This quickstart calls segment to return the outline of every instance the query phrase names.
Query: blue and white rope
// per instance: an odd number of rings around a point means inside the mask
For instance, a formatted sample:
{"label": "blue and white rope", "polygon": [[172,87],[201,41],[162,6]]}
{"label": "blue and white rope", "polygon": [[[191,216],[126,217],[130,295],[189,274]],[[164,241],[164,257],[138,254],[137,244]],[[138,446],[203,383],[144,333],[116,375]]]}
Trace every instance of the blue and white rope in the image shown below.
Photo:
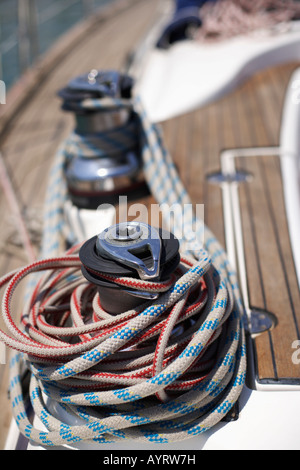
{"label": "blue and white rope", "polygon": [[[148,120],[140,102],[138,98],[134,102],[106,100],[90,100],[83,103],[84,108],[132,107],[140,133],[145,177],[152,193],[159,204],[180,204],[189,208],[184,222],[192,228],[186,239],[180,240],[182,253],[193,256],[194,264],[169,290],[122,327],[103,339],[91,348],[66,360],[57,362],[53,352],[53,359],[42,359],[30,354],[30,344],[26,346],[27,353],[14,353],[11,365],[11,384],[10,389],[15,419],[22,433],[29,439],[41,445],[54,446],[86,441],[97,443],[114,442],[125,439],[133,439],[148,442],[165,443],[187,439],[199,435],[219,423],[236,403],[244,386],[246,370],[245,339],[242,323],[242,307],[235,273],[231,270],[225,252],[208,228],[203,224],[204,233],[194,232],[196,220],[190,199],[179,177],[174,164],[163,144],[160,130]],[[118,352],[122,351],[130,341],[161,318],[168,308],[181,300],[201,279],[205,280],[208,292],[208,300],[196,322],[197,328],[180,355],[155,375],[142,380],[132,381],[126,375],[126,361],[123,381],[128,385],[110,390],[82,392],[72,389],[72,384],[80,383],[80,377],[87,371],[108,367],[105,361],[109,358],[118,358]],[[51,172],[46,201],[45,229],[42,251],[42,258],[51,258],[59,253],[65,229],[63,207],[67,194],[64,178],[64,165],[71,148],[74,153],[77,147],[88,146],[93,153],[98,144],[87,140],[80,142],[72,136],[58,152]],[[219,338],[219,350],[213,366],[206,377],[190,389],[162,403],[153,403],[153,396],[176,382],[209,345],[213,338]],[[28,362],[32,375],[30,389],[30,397],[35,412],[48,430],[42,431],[32,426],[26,412],[20,382],[20,367],[24,360]],[[75,417],[80,424],[72,425],[63,422],[49,411],[44,398],[49,397],[60,404],[68,414]],[[182,227],[174,226],[174,234],[182,236]],[[9,345],[11,339],[0,332],[0,338]],[[192,239],[196,248],[193,252],[189,251]],[[53,346],[57,344],[57,339],[53,340]]]}

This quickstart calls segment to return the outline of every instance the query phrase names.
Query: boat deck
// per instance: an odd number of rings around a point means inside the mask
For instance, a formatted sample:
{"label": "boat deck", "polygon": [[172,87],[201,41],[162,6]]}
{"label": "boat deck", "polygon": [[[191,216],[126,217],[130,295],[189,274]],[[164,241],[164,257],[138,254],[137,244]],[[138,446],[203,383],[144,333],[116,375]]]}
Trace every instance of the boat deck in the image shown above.
{"label": "boat deck", "polygon": [[[54,155],[60,143],[69,133],[73,125],[72,117],[61,112],[59,100],[55,98],[56,91],[67,83],[71,76],[83,73],[92,68],[122,68],[129,54],[154,21],[159,0],[146,1],[128,0],[104,20],[93,21],[93,28],[85,27],[85,33],[80,32],[73,48],[68,47],[68,53],[44,76],[35,93],[31,94],[25,106],[21,106],[5,124],[0,143],[4,161],[22,212],[27,215],[28,225],[36,253],[40,242],[33,222],[39,223],[49,169]],[[300,321],[300,299],[288,234],[282,191],[282,185],[278,156],[237,158],[236,165],[252,174],[252,181],[239,186],[239,199],[244,241],[249,300],[250,306],[271,312],[277,319],[276,327],[255,338],[256,375],[259,382],[287,381],[300,384],[299,366],[293,365],[291,345],[294,340],[299,339]],[[241,147],[278,146],[282,107],[287,86],[293,70],[300,65],[293,63],[260,72],[225,97],[200,109],[162,123],[165,142],[179,170],[182,179],[194,203],[205,204],[205,222],[225,247],[225,236],[222,193],[221,188],[208,181],[207,175],[220,170],[220,154],[223,149]],[[28,263],[28,254],[20,243],[19,230],[12,217],[12,208],[3,194],[0,199],[1,233],[0,270],[2,274]],[[4,447],[11,416],[7,395],[8,365],[0,365],[0,448]]]}
{"label": "boat deck", "polygon": [[243,157],[236,158],[236,169],[245,171],[251,175],[250,181],[240,184],[238,191],[241,219],[245,266],[247,281],[247,299],[250,309],[269,313],[274,320],[274,328],[257,336],[254,341],[255,379],[260,384],[275,384],[300,385],[300,367],[292,361],[292,343],[300,338],[300,296],[288,232],[283,192],[280,163],[276,151],[279,141],[282,111],[287,85],[294,70],[300,64],[289,64],[262,71],[247,81],[232,93],[214,103],[195,111],[168,121],[164,126],[166,143],[180,172],[183,181],[188,190],[193,202],[204,204],[205,222],[218,238],[224,247],[226,244],[222,192],[221,187],[211,182],[209,175],[221,170],[220,155],[224,149],[241,148],[274,147],[274,155]]}

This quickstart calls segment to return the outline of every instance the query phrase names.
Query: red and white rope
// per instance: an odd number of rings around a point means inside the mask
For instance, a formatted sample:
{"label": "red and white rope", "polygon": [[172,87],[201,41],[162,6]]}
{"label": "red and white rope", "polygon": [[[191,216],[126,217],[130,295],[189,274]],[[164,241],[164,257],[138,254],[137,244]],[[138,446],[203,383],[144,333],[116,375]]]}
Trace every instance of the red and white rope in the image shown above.
{"label": "red and white rope", "polygon": [[[47,437],[47,445],[57,445],[66,442],[61,426],[57,427],[57,419],[49,415],[42,398],[43,394],[71,409],[71,414],[82,416],[82,408],[102,404],[103,410],[114,423],[114,431],[92,434],[93,439],[111,439],[111,435],[122,429],[126,436],[150,441],[159,427],[166,428],[162,433],[164,441],[180,440],[190,437],[187,429],[195,429],[195,414],[208,425],[206,418],[207,407],[216,407],[216,397],[221,399],[208,421],[214,423],[221,419],[227,409],[228,395],[232,407],[240,393],[244,378],[244,357],[239,315],[235,313],[235,301],[230,287],[223,284],[207,256],[197,262],[184,258],[172,279],[157,285],[160,295],[157,300],[144,303],[139,307],[116,316],[103,310],[97,287],[86,282],[81,273],[81,265],[76,248],[64,256],[36,262],[1,279],[0,286],[5,288],[2,305],[3,317],[7,331],[0,331],[0,338],[8,346],[24,354],[32,374],[31,385],[31,400],[35,410],[49,430]],[[39,281],[22,315],[22,326],[18,326],[14,318],[12,304],[21,282],[28,276],[35,273],[40,273]],[[30,426],[20,394],[14,393],[16,404],[16,418],[23,433],[37,442],[44,443],[44,433]],[[185,416],[183,429],[178,428],[177,414],[159,411],[159,403],[166,404],[171,408],[177,403],[182,403],[188,395],[189,399],[188,413],[191,417]],[[151,432],[132,426],[131,419],[145,420],[145,413],[151,425]],[[87,425],[76,427],[77,439],[92,439]],[[122,285],[144,287],[148,282],[122,278]],[[125,404],[135,410],[124,414],[122,408]],[[227,395],[222,395],[230,381],[234,382]],[[94,422],[95,417],[92,411],[88,423]],[[19,393],[19,381],[12,380]],[[55,422],[57,430],[52,432],[51,423]],[[175,429],[173,434],[166,430],[170,426]],[[152,292],[155,286],[154,281],[149,283]],[[150,409],[146,403],[152,396]],[[132,399],[138,401],[136,406],[131,404]],[[167,415],[171,420],[168,425],[165,421]],[[153,408],[153,396],[158,402]],[[113,277],[116,284],[121,280],[117,277]],[[204,413],[196,411],[203,407]],[[98,424],[103,422],[102,418],[98,418]],[[108,409],[113,405],[113,411]]]}

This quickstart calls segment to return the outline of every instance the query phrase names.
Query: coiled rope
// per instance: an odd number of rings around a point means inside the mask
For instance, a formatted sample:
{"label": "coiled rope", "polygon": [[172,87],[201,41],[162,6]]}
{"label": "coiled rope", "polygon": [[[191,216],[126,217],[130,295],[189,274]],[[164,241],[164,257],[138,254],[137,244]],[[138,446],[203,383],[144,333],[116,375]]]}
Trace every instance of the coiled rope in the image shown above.
{"label": "coiled rope", "polygon": [[[225,252],[208,228],[203,225],[204,234],[193,230],[196,219],[192,209],[186,213],[185,225],[191,229],[181,241],[182,263],[172,278],[161,284],[135,280],[135,288],[159,292],[159,299],[117,316],[110,315],[101,308],[98,291],[81,276],[77,246],[63,256],[59,256],[59,236],[64,232],[63,205],[67,195],[63,172],[70,142],[66,142],[56,156],[48,189],[42,259],[18,271],[9,274],[0,280],[1,287],[5,287],[2,304],[2,312],[7,331],[0,331],[0,339],[16,351],[11,362],[11,396],[14,416],[20,430],[28,439],[45,446],[65,445],[83,441],[103,443],[132,438],[146,442],[166,443],[190,438],[204,432],[221,421],[237,401],[245,382],[246,366],[244,330],[242,326],[242,307],[235,274],[230,268]],[[87,100],[81,105],[90,108],[131,106],[134,110],[141,136],[144,171],[151,192],[160,204],[178,203],[192,207],[190,199],[179,178],[172,160],[165,148],[158,127],[149,122],[139,100]],[[15,322],[13,312],[13,298],[21,281],[33,273],[36,284],[25,305],[20,328]],[[42,431],[34,427],[27,416],[20,379],[20,368],[25,361],[31,372],[30,399],[35,412],[47,429]],[[60,405],[67,414],[75,419],[76,424],[61,420],[47,403],[47,398]],[[132,284],[132,279],[114,277],[111,281],[126,287]],[[181,232],[182,227],[174,225],[174,234]]]}

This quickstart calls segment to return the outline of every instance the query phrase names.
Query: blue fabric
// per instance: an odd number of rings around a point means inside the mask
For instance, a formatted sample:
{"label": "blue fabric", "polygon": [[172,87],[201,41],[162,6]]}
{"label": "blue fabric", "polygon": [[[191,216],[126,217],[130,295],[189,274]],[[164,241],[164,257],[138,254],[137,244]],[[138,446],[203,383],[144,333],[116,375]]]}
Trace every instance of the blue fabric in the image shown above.
{"label": "blue fabric", "polygon": [[219,0],[175,0],[175,11],[171,20],[164,29],[157,43],[157,48],[166,49],[173,43],[184,40],[188,38],[189,30],[191,26],[198,28],[201,27],[202,23],[199,13],[202,6],[208,2],[215,2]]}
{"label": "blue fabric", "polygon": [[187,38],[187,33],[188,29],[192,24],[196,27],[200,27],[202,23],[198,15],[189,11],[189,13],[181,16],[180,12],[174,16],[171,22],[165,28],[157,43],[158,48],[166,49],[172,44],[179,41],[183,40]]}
{"label": "blue fabric", "polygon": [[176,11],[179,11],[180,9],[193,7],[197,7],[201,8],[203,5],[209,1],[217,1],[215,0],[175,0],[176,7]]}

